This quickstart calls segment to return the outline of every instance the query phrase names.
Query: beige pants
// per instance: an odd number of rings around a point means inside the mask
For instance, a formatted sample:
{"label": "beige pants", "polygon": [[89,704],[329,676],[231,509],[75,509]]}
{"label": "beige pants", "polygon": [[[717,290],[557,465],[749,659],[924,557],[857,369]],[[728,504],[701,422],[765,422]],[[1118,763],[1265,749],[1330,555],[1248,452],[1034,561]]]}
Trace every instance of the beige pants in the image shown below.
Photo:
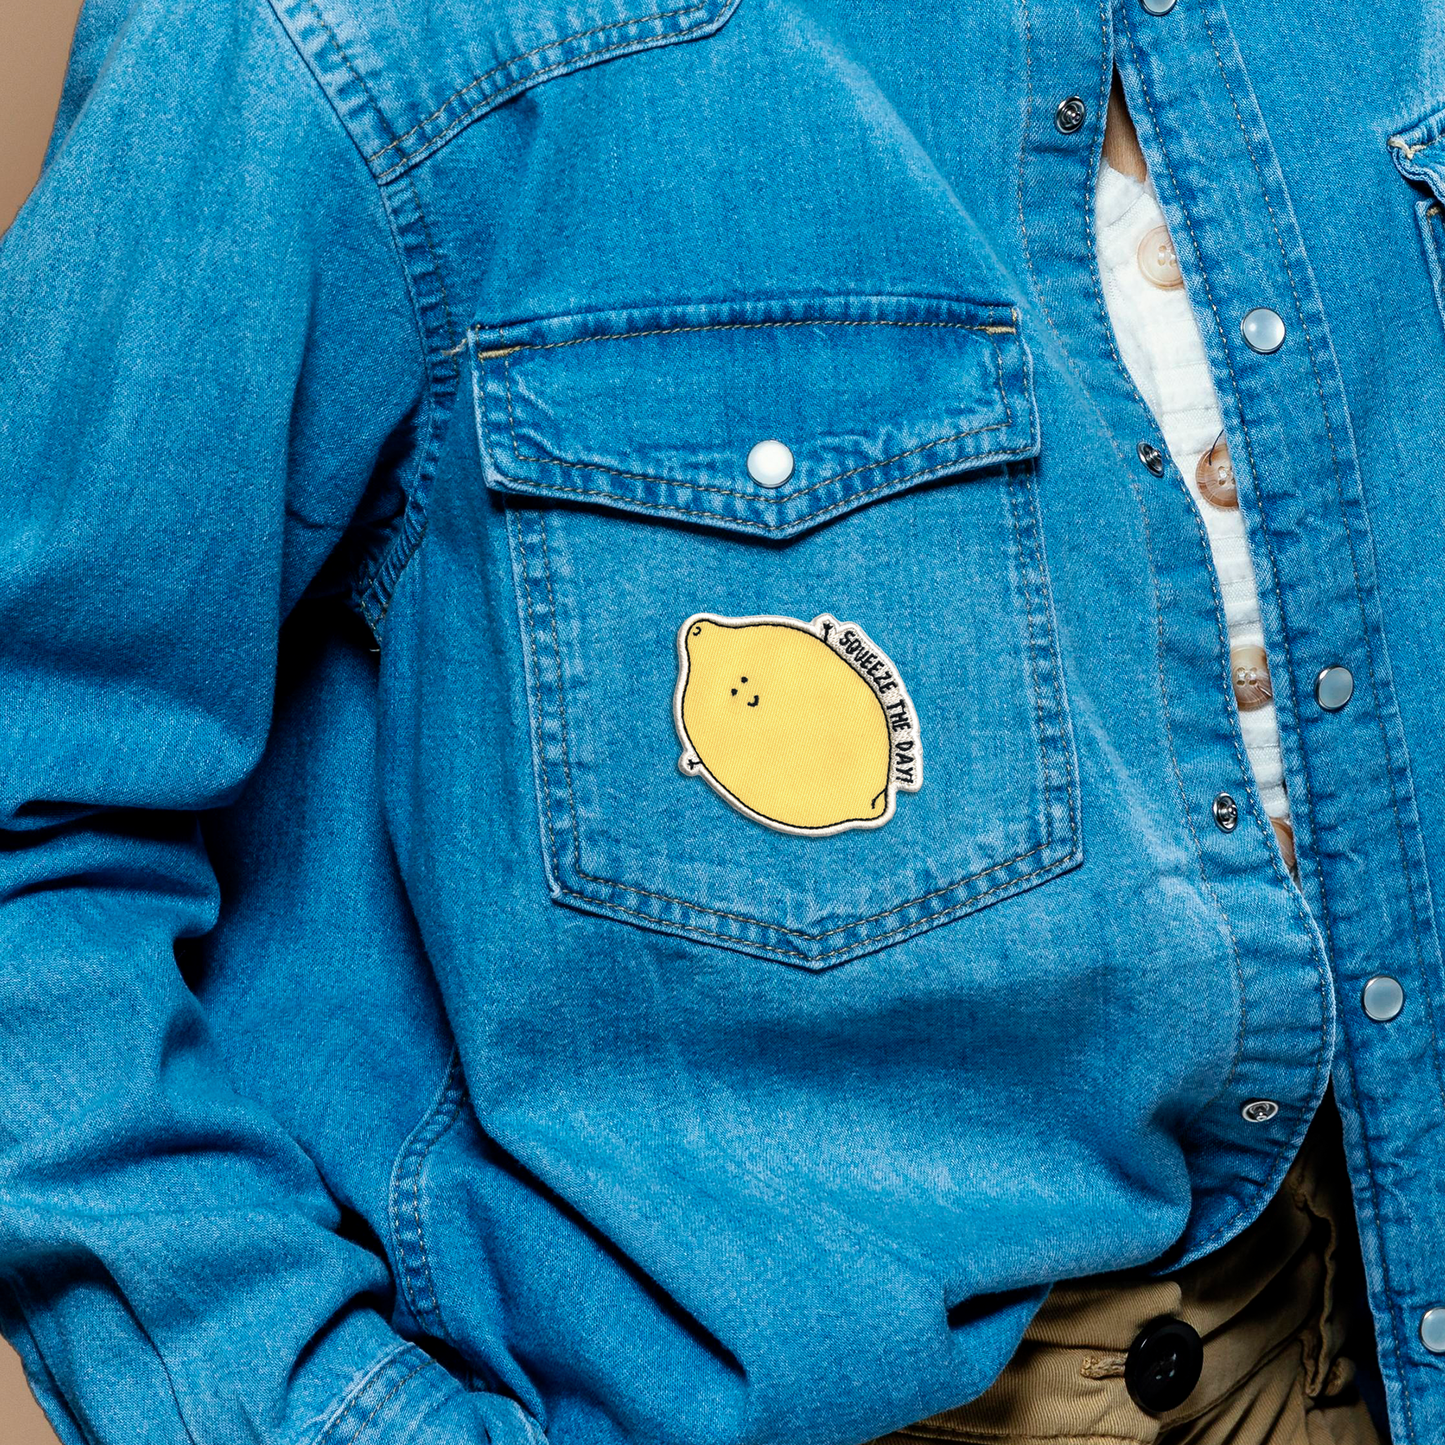
{"label": "beige pants", "polygon": [[[1353,1385],[1354,1363],[1346,1352],[1347,1339],[1369,1339],[1367,1322],[1348,1317],[1360,1266],[1337,1114],[1328,1097],[1284,1183],[1258,1221],[1228,1244],[1174,1274],[1152,1279],[1137,1269],[1057,1284],[999,1379],[979,1399],[886,1437],[887,1445],[925,1441],[1047,1445],[1384,1445]],[[1184,1404],[1158,1418],[1137,1407],[1124,1386],[1124,1362],[1129,1346],[1145,1322],[1168,1313],[1195,1327],[1204,1342],[1203,1375]]]}

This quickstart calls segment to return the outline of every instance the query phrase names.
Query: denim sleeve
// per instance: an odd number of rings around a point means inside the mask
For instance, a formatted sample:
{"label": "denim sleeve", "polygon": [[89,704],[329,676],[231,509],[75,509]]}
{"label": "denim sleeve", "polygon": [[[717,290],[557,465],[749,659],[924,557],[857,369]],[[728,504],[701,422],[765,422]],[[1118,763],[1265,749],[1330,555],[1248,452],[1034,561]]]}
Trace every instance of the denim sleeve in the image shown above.
{"label": "denim sleeve", "polygon": [[529,1438],[514,1405],[468,1389],[388,1325],[391,1282],[384,1259],[339,1233],[340,1214],[308,1156],[263,1111],[231,1089],[174,956],[177,941],[212,927],[219,899],[195,816],[235,796],[267,740],[279,623],[340,539],[375,474],[400,464],[424,379],[415,318],[374,183],[266,5],[225,0],[91,0],[45,175],[0,248],[0,1016],[0,1320],[67,1445],[278,1441],[298,1445],[450,1445]]}

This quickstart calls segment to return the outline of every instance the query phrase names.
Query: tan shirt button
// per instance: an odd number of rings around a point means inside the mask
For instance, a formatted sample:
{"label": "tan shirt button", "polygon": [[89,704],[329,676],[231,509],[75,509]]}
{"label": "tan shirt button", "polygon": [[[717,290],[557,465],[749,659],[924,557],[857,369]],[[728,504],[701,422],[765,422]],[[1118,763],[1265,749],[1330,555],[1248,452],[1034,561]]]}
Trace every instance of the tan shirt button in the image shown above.
{"label": "tan shirt button", "polygon": [[1256,710],[1273,701],[1272,686],[1265,652],[1260,646],[1243,645],[1232,648],[1230,657],[1234,691],[1238,708],[1241,712]]}
{"label": "tan shirt button", "polygon": [[1229,509],[1238,507],[1237,486],[1227,443],[1222,435],[1197,463],[1195,477],[1196,484],[1205,501],[1220,509]]}
{"label": "tan shirt button", "polygon": [[1166,225],[1153,228],[1145,234],[1137,249],[1137,259],[1140,270],[1147,281],[1161,289],[1180,289],[1183,285],[1183,279],[1172,239]]}

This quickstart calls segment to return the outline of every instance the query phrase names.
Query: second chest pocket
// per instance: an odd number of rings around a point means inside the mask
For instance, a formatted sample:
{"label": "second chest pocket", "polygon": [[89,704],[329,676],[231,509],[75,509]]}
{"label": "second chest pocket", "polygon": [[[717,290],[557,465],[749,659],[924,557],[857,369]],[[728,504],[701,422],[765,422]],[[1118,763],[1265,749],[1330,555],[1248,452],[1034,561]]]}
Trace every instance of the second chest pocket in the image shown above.
{"label": "second chest pocket", "polygon": [[1422,120],[1389,139],[1390,152],[1397,170],[1415,188],[1414,211],[1439,316],[1445,324],[1445,106],[1434,110]]}
{"label": "second chest pocket", "polygon": [[471,335],[478,442],[487,485],[506,505],[534,738],[543,849],[551,893],[558,903],[813,970],[843,963],[1027,890],[1080,862],[1076,774],[1033,485],[1038,436],[1028,354],[1012,307],[902,295],[724,303],[578,315],[476,330]]}

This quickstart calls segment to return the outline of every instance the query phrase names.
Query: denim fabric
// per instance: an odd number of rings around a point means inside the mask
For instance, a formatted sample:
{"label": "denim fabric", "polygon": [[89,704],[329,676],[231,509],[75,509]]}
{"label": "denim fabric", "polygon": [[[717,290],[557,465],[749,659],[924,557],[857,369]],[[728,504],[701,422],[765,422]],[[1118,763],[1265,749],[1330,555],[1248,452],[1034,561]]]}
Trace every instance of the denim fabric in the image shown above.
{"label": "denim fabric", "polygon": [[[1445,1080],[1436,1023],[1445,995],[1432,893],[1445,862],[1445,649],[1436,540],[1445,528],[1445,335],[1438,304],[1445,5],[1181,0],[1167,16],[1060,0],[963,0],[882,8],[855,0],[250,0],[90,0],[44,177],[0,247],[0,828],[0,1319],[66,1443],[255,1441],[288,1445],[856,1444],[977,1397],[999,1373],[1054,1280],[1137,1266],[1168,1273],[1240,1234],[1276,1190],[1331,1078],[1339,1100],[1392,1434],[1399,1445],[1445,1437],[1445,1366],[1419,1338],[1423,1311],[1445,1305]],[[916,708],[924,780],[881,826],[808,837],[764,827],[678,765],[679,628],[696,616],[843,620],[889,659]],[[1244,756],[1209,546],[1182,477],[1140,463],[1158,429],[1116,356],[1094,269],[1093,186],[1112,68],[1119,67],[1211,360],[1256,567],[1301,871],[1285,869]],[[1389,1024],[1364,1015],[1360,987],[1380,971],[1400,979],[1407,1004]],[[1277,353],[1250,351],[1239,320],[1263,304],[1285,319]],[[759,440],[787,443],[791,474],[762,487],[745,460]],[[1331,663],[1354,672],[1348,708],[1319,709],[1313,679]],[[1071,93],[1087,108],[1078,131],[1054,123]],[[1238,826],[1215,826],[1218,794],[1237,800]]]}

